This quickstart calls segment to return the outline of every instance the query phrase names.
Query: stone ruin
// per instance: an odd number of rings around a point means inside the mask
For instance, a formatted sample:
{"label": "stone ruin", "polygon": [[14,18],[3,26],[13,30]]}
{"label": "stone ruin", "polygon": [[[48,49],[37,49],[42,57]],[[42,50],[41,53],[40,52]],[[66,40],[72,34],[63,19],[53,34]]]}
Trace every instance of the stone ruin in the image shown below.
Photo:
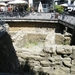
{"label": "stone ruin", "polygon": [[51,30],[46,30],[46,28],[42,29],[43,28],[37,28],[39,29],[35,29],[35,31],[25,31],[19,30],[21,31],[9,31],[10,36],[11,34],[12,41],[16,51],[16,53],[18,57],[21,67],[25,74],[34,75],[61,75],[59,74],[66,75],[74,75],[75,73],[75,46],[70,46],[71,36],[71,34],[67,33],[62,34],[58,33],[55,33],[55,32],[54,28],[53,30],[49,29]]}

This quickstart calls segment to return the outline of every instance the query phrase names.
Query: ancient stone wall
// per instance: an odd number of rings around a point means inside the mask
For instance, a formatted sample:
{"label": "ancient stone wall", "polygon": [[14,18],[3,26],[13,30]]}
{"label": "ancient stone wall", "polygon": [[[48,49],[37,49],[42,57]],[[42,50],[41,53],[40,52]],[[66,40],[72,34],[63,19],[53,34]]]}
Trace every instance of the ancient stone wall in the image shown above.
{"label": "ancient stone wall", "polygon": [[[72,36],[71,34],[67,34],[66,31],[63,35],[64,26],[61,27],[61,25],[55,24],[51,25],[53,24],[47,23],[49,24],[39,23],[23,23],[25,24],[20,23],[19,25],[16,23],[14,23],[14,30],[13,28],[13,24],[10,23],[8,24],[12,24],[10,26],[10,30],[15,31],[21,30],[21,24],[22,26],[22,27],[26,28],[28,26],[30,29],[27,31],[23,30],[23,31],[18,32],[18,34],[13,34],[13,32],[11,32],[12,34],[12,38],[14,46],[16,50],[17,55],[21,66],[24,73],[26,74],[28,73],[30,75],[61,75],[59,74],[64,75],[74,75],[75,73],[75,46],[71,46],[69,45],[71,40],[71,36]],[[42,39],[44,38],[44,44],[41,49],[40,47],[42,43],[39,43],[38,47],[33,48],[31,47],[36,45],[32,45],[29,49],[28,47],[26,48],[25,46],[28,41],[28,45],[29,47],[32,42],[32,41],[36,41],[37,38],[39,40],[37,33],[42,36],[43,35],[45,36]],[[32,29],[34,26],[34,30],[33,28],[32,31],[31,32],[31,27]],[[31,42],[29,44],[29,41],[30,39]],[[62,27],[62,31],[61,29]],[[46,35],[45,33],[46,31]],[[17,36],[14,36],[15,35]]]}
{"label": "ancient stone wall", "polygon": [[38,75],[36,74],[41,75],[61,75],[59,74],[66,75],[74,75],[75,73],[75,46],[63,45],[48,45],[50,46],[45,46],[43,50],[39,52],[37,51],[38,52],[32,51],[31,53],[31,50],[29,50],[22,48],[24,49],[17,48],[17,55],[21,65],[22,65],[23,71],[26,73],[34,73],[32,72],[37,73],[34,75]]}
{"label": "ancient stone wall", "polygon": [[[35,75],[33,74],[38,75],[61,75],[59,74],[66,75],[74,75],[75,73],[75,46],[65,45],[55,45],[51,44],[53,45],[48,44],[48,46],[46,43],[41,51],[37,50],[39,51],[33,50],[29,50],[25,48],[18,48],[16,47],[14,50],[10,36],[6,33],[5,33],[1,39],[0,37],[1,42],[0,40],[0,51],[1,49],[0,56],[0,72],[9,73],[16,73],[20,72],[19,69],[21,64],[22,69],[25,73],[29,73]],[[16,49],[16,53],[15,55],[15,49]],[[16,54],[18,54],[17,55],[16,57]],[[17,60],[19,59],[19,61]],[[20,61],[20,65],[19,63]],[[17,58],[18,56],[18,59]]]}
{"label": "ancient stone wall", "polygon": [[[70,41],[71,34],[67,33],[64,34],[64,35],[57,33],[54,32],[54,30],[51,31],[46,33],[44,31],[44,34],[40,32],[37,33],[37,32],[32,33],[30,32],[31,33],[27,32],[27,33],[23,31],[19,31],[19,33],[15,33],[17,34],[12,37],[12,38],[14,46],[16,50],[17,55],[20,62],[20,64],[22,68],[22,70],[26,73],[30,73],[30,74],[32,73],[34,75],[61,75],[59,74],[66,75],[71,75],[75,74],[75,68],[74,70],[75,66],[75,46],[70,46],[68,42]],[[43,42],[43,46],[41,46],[42,42],[41,44],[40,42],[38,46],[36,46],[38,44],[34,45],[33,44],[32,42],[34,41],[43,41]],[[27,47],[23,46],[21,45],[26,45],[26,42],[27,40],[28,45],[27,43]],[[67,44],[62,43],[65,41],[66,43]],[[41,38],[43,40],[40,40],[40,36]],[[37,47],[31,48],[34,46],[35,46]],[[29,39],[31,42],[29,43]],[[28,47],[29,45],[30,47],[29,49]],[[66,40],[64,40],[65,38]],[[40,45],[41,47],[40,49]],[[33,45],[30,45],[31,44]]]}

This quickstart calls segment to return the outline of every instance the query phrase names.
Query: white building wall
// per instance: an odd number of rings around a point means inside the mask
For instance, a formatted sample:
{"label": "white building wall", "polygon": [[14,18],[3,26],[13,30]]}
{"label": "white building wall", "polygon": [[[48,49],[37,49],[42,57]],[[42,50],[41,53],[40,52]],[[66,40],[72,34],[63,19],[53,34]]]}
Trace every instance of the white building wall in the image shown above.
{"label": "white building wall", "polygon": [[68,4],[71,4],[71,0],[68,0]]}
{"label": "white building wall", "polygon": [[73,4],[75,5],[75,0]]}
{"label": "white building wall", "polygon": [[29,1],[29,7],[33,7],[33,0],[29,0],[28,3]]}

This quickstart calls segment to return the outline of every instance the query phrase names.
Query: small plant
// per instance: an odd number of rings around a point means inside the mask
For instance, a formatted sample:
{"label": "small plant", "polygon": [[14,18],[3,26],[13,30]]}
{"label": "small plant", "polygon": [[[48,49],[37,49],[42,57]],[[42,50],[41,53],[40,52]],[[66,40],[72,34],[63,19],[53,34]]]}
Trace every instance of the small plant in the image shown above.
{"label": "small plant", "polygon": [[25,44],[26,49],[27,48],[32,47],[38,45],[38,42],[36,41],[33,42],[29,41],[29,42]]}
{"label": "small plant", "polygon": [[56,12],[63,13],[64,12],[64,8],[62,6],[56,5],[54,7]]}

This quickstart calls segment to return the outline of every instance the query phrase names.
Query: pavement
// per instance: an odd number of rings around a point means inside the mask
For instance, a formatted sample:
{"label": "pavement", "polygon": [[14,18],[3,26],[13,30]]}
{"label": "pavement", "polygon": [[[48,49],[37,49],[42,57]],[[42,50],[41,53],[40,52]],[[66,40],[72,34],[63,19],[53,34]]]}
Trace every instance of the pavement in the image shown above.
{"label": "pavement", "polygon": [[0,15],[0,18],[13,18],[11,19],[15,18],[18,19],[16,18],[23,19],[37,19],[44,20],[42,19],[48,20],[52,19],[51,20],[53,19],[58,19],[56,18],[55,18],[55,14],[53,13],[39,13],[33,12],[35,13],[30,13],[27,15],[23,16],[17,15],[19,16],[12,16],[6,15],[6,16],[3,14]]}
{"label": "pavement", "polygon": [[1,14],[0,17],[1,20],[0,21],[11,22],[47,22],[54,23],[58,23],[58,17],[55,17],[55,13],[39,13],[33,12],[35,13],[30,13],[24,16],[19,16],[21,15],[16,16],[12,16],[6,15]]}
{"label": "pavement", "polygon": [[58,23],[58,20],[61,20],[67,23],[71,24],[75,26],[75,17],[70,15],[66,15],[66,13],[63,17],[63,15],[58,15],[57,18],[55,14],[57,13],[39,13],[33,12],[35,13],[30,13],[24,16],[19,16],[21,15],[15,16],[4,15],[6,14],[4,13],[0,13],[0,17],[1,21],[8,21],[13,22],[11,21],[18,22],[26,22],[24,21],[29,22],[31,21],[32,22],[47,22]]}

